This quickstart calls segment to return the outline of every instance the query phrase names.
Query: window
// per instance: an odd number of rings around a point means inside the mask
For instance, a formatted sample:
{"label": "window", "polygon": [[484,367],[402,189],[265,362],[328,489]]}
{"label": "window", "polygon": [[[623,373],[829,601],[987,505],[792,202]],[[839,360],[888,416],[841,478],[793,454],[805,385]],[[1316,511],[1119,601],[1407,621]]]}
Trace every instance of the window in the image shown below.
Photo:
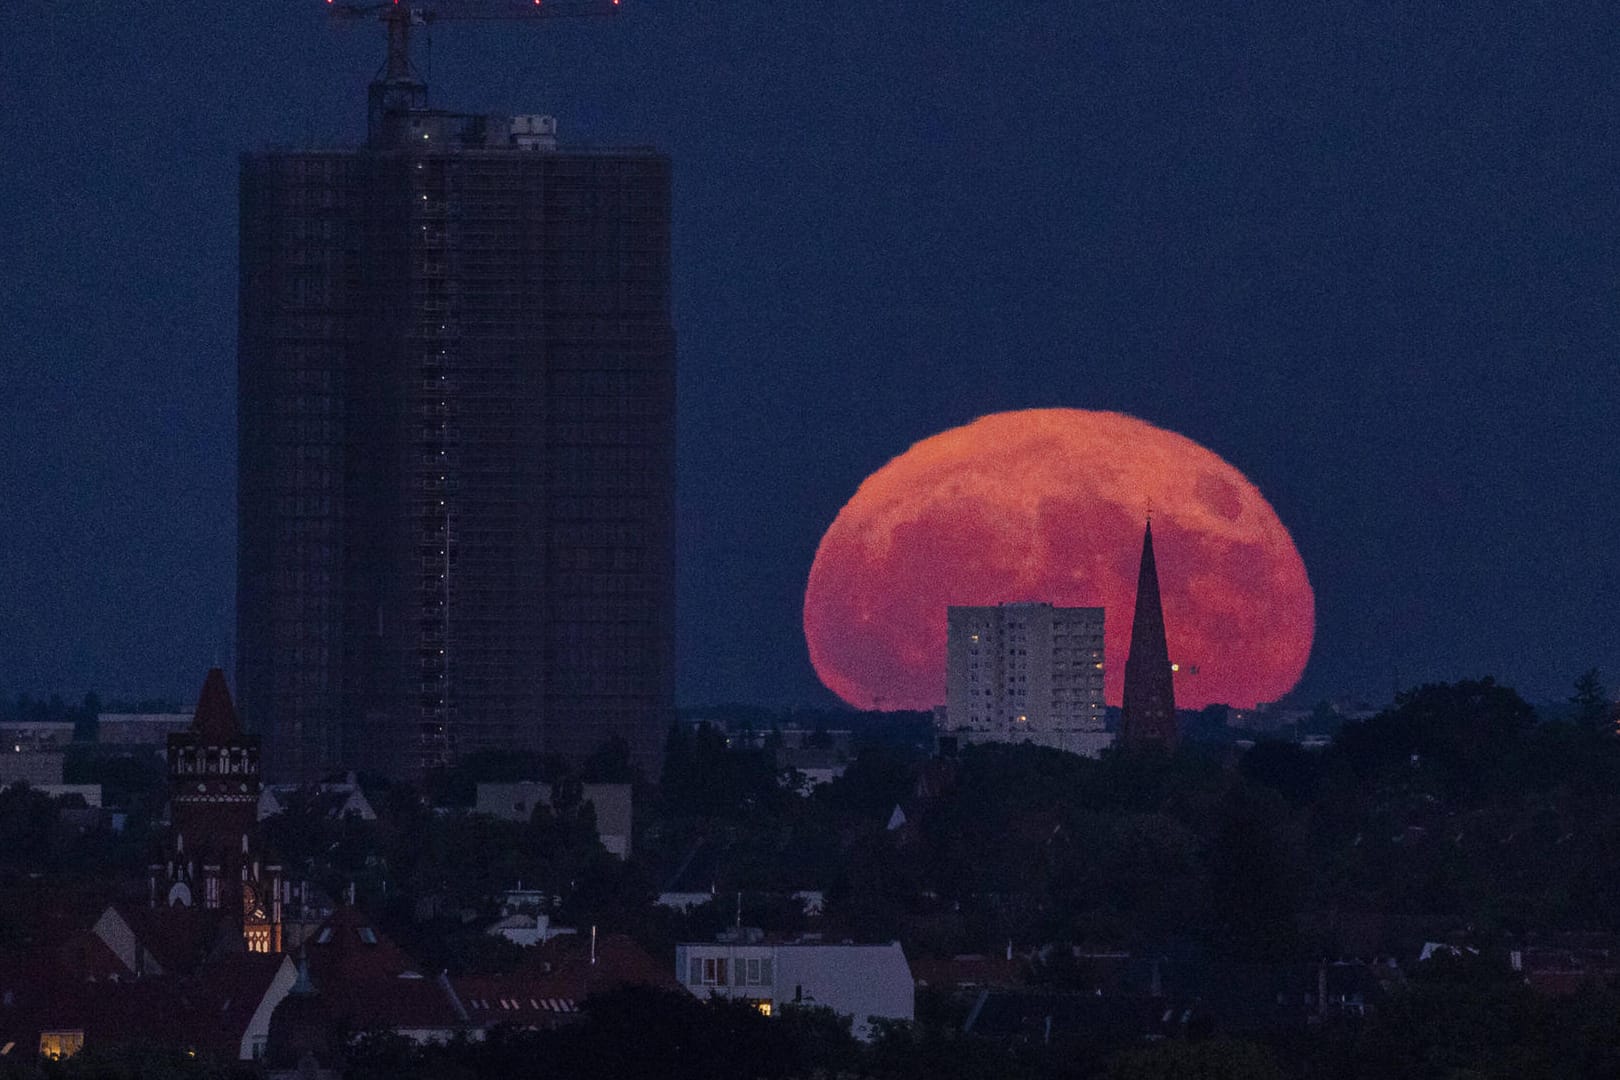
{"label": "window", "polygon": [[48,1059],[55,1060],[72,1056],[84,1047],[84,1030],[42,1031],[40,1038],[40,1055]]}
{"label": "window", "polygon": [[725,958],[705,958],[703,962],[703,976],[702,980],[705,985],[715,985],[722,986],[727,985],[727,962]]}

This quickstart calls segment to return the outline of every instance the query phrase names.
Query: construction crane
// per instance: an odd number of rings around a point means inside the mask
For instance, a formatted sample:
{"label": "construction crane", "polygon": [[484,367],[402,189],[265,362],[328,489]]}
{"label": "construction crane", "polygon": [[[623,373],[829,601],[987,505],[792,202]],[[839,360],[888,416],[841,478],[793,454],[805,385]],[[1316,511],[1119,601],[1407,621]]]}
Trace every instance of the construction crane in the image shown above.
{"label": "construction crane", "polygon": [[326,0],[333,17],[345,19],[374,18],[385,26],[387,42],[386,60],[370,87],[370,112],[374,122],[386,114],[427,108],[427,86],[410,59],[412,30],[439,22],[528,21],[565,18],[601,18],[613,15],[620,8],[620,0],[414,0],[361,3]]}

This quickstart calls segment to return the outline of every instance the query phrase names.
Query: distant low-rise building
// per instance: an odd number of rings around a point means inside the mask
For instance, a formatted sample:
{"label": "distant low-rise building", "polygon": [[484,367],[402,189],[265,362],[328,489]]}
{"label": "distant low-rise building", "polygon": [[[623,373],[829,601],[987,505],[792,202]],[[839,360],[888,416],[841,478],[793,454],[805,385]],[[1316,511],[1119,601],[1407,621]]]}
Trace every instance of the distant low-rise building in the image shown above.
{"label": "distant low-rise building", "polygon": [[56,784],[37,786],[34,790],[53,798],[76,797],[83,800],[85,808],[99,810],[102,805],[102,784]]}
{"label": "distant low-rise building", "polygon": [[739,940],[677,945],[676,975],[690,993],[703,998],[714,996],[750,1002],[768,1016],[793,1006],[821,1006],[852,1019],[852,1029],[857,1038],[870,1039],[873,1019],[906,1020],[914,1019],[914,983],[911,969],[898,942],[878,945],[826,944],[815,942],[771,943],[746,935],[735,935]]}
{"label": "distant low-rise building", "polygon": [[486,929],[486,933],[503,938],[522,947],[531,947],[563,935],[571,935],[577,932],[574,928],[552,925],[549,912],[554,897],[544,890],[519,887],[506,892],[502,899],[500,918]]}
{"label": "distant low-rise building", "polygon": [[375,812],[352,772],[344,782],[326,783],[309,785],[287,784],[266,785],[261,791],[258,803],[257,818],[261,822],[286,810],[303,800],[327,817],[339,821],[352,816],[363,821],[377,820]]}
{"label": "distant low-rise building", "polygon": [[[630,852],[633,818],[631,785],[588,783],[582,787],[581,801],[593,805],[598,838],[607,851],[619,858],[626,858]],[[475,812],[509,821],[528,822],[537,807],[552,807],[555,797],[554,785],[541,781],[521,781],[509,783],[479,783],[476,789]]]}
{"label": "distant low-rise building", "polygon": [[75,726],[72,721],[37,721],[13,720],[0,723],[0,747],[15,752],[64,748],[73,741]]}
{"label": "distant low-rise building", "polygon": [[64,753],[59,750],[48,750],[14,749],[15,744],[0,751],[0,789],[19,783],[25,783],[31,787],[40,788],[63,785],[64,781]]}
{"label": "distant low-rise building", "polygon": [[190,728],[193,718],[191,713],[100,713],[97,722],[97,742],[103,745],[136,747],[141,746],[149,747],[160,754],[165,753],[169,734],[182,734]]}

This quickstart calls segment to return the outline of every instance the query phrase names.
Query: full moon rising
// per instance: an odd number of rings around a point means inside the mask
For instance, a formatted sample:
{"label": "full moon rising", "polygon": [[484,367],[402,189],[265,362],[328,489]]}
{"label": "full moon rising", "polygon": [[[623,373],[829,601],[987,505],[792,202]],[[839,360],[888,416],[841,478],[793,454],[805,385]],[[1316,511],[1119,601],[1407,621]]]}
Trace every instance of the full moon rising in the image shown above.
{"label": "full moon rising", "polygon": [[867,478],[835,518],[818,547],[806,589],[803,620],[811,660],[822,682],[850,705],[868,709],[925,709],[943,702],[946,607],[1031,600],[1106,608],[1105,700],[1120,701],[1144,521],[1151,512],[1171,657],[1178,662],[1176,700],[1183,708],[1223,703],[1246,708],[1286,693],[1299,681],[1314,637],[1314,598],[1301,557],[1272,507],[1248,479],[1220,456],[1180,435],[1123,414],[1069,409],[1041,409],[994,414],[920,441]]}

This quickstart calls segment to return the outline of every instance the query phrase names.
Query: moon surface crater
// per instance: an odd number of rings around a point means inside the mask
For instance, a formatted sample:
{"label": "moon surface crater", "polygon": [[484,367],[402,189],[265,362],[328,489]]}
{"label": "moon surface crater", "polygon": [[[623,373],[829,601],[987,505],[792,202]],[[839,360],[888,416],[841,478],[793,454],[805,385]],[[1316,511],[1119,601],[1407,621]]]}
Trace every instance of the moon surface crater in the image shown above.
{"label": "moon surface crater", "polygon": [[1122,692],[1144,521],[1151,512],[1165,619],[1181,708],[1223,703],[1244,708],[1280,697],[1298,683],[1314,638],[1314,596],[1294,540],[1254,484],[1217,454],[1180,435],[1123,414],[1072,409],[1036,409],[994,414],[920,441],[867,478],[839,513],[819,544],[806,587],[803,618],[810,658],[823,684],[852,706],[870,709],[926,709],[944,701],[946,607],[1037,600],[1064,606],[1103,606],[1105,614],[1105,700],[1118,705]]}

